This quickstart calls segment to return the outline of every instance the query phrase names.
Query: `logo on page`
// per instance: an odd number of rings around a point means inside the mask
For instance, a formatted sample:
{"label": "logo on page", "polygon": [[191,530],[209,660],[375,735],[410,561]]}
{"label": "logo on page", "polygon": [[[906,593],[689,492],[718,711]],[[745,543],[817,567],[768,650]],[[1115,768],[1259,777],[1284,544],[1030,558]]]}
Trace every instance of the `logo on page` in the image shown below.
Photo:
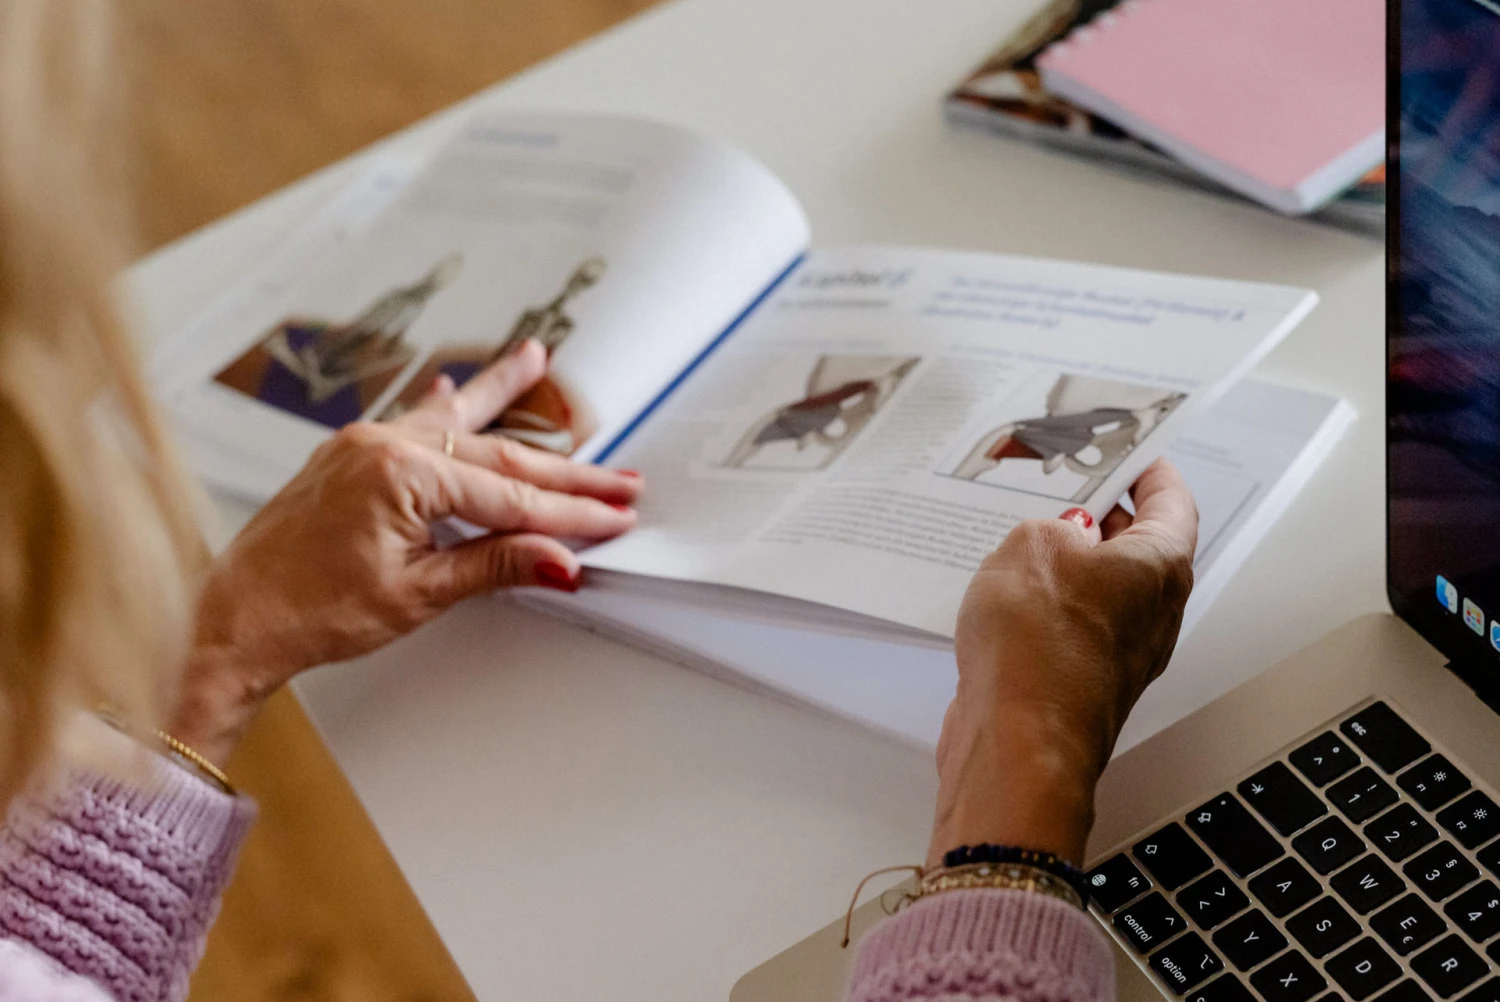
{"label": "logo on page", "polygon": [[1490,625],[1489,636],[1490,642],[1493,648],[1500,652],[1500,620],[1492,620]]}
{"label": "logo on page", "polygon": [[1450,613],[1456,614],[1459,610],[1458,592],[1455,586],[1444,577],[1439,575],[1436,580],[1436,592],[1439,603]]}
{"label": "logo on page", "polygon": [[1477,634],[1483,636],[1485,629],[1485,616],[1482,610],[1471,599],[1465,598],[1463,602],[1463,619],[1466,625]]}

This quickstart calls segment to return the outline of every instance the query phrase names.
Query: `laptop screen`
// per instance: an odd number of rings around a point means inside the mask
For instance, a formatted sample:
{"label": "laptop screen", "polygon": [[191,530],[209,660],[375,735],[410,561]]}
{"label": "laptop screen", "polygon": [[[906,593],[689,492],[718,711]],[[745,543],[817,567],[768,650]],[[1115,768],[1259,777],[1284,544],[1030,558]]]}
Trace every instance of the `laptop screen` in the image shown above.
{"label": "laptop screen", "polygon": [[1388,585],[1393,607],[1480,685],[1500,683],[1500,0],[1401,0],[1392,24],[1392,46],[1399,60],[1391,81],[1390,233],[1387,442],[1388,458]]}

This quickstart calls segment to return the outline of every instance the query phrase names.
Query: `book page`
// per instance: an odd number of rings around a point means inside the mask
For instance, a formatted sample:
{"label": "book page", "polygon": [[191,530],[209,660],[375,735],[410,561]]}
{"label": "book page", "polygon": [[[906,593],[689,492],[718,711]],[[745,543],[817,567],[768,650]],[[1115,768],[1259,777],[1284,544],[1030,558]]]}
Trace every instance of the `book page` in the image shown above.
{"label": "book page", "polygon": [[667,125],[605,116],[492,114],[476,117],[426,166],[384,186],[384,203],[371,213],[372,194],[350,201],[349,218],[302,240],[281,267],[269,266],[171,341],[152,366],[174,412],[202,454],[229,458],[204,473],[224,472],[239,492],[270,494],[332,430],[355,420],[389,418],[409,408],[443,372],[460,384],[514,344],[535,336],[553,353],[550,376],[502,415],[491,430],[551,451],[586,458],[606,442],[792,263],[807,245],[807,220],[788,191],[762,166],[735,150]]}
{"label": "book page", "polygon": [[[780,697],[803,703],[930,748],[935,744],[957,683],[951,643],[929,645],[796,619],[777,609],[768,615],[733,605],[724,588],[680,585],[671,590],[642,587],[640,578],[596,574],[587,589],[568,597],[534,590],[523,598],[529,605],[569,618],[689,666]],[[1182,471],[1201,506],[1201,543],[1195,558],[1196,584],[1183,621],[1186,637],[1223,586],[1319,466],[1355,415],[1345,402],[1328,395],[1245,378],[1195,418],[1166,454]],[[1121,751],[1230,689],[1234,680],[1196,680],[1186,702],[1176,697],[1185,687],[1171,686],[1172,700],[1150,689],[1122,739]],[[801,602],[799,609],[815,613],[819,609]]]}
{"label": "book page", "polygon": [[645,472],[648,486],[636,531],[584,554],[587,565],[619,571],[747,588],[831,606],[950,638],[960,595],[978,564],[1018,521],[1081,506],[1101,518],[1150,461],[1163,453],[1195,411],[1212,402],[1309,311],[1317,298],[1305,290],[1019,258],[930,251],[854,248],[814,253],[606,459]]}

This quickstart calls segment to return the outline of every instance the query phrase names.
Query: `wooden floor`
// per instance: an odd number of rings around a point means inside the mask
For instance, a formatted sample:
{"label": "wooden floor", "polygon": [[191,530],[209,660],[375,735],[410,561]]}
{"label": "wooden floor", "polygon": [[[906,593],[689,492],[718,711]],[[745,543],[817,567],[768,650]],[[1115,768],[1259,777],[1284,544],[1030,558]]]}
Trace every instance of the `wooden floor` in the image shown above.
{"label": "wooden floor", "polygon": [[[486,85],[493,83],[656,2],[647,0],[118,0],[122,53],[129,73],[139,164],[140,233],[147,247],[165,243]],[[229,767],[230,775],[259,801],[262,811],[191,990],[194,1002],[330,999],[366,1002],[465,999],[472,997],[335,765],[293,699],[284,695],[272,704]]]}

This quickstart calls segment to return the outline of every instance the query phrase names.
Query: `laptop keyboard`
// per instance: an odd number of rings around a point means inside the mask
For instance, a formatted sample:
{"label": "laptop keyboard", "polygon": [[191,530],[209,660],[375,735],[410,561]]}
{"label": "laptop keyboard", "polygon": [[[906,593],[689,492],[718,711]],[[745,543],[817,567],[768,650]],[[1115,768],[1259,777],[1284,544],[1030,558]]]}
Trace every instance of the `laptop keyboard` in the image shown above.
{"label": "laptop keyboard", "polygon": [[1117,851],[1089,873],[1094,911],[1115,938],[1140,960],[1166,994],[1195,1002],[1405,1002],[1500,1002],[1500,811],[1493,799],[1386,703],[1377,701],[1352,710],[1330,725],[1294,743],[1243,781]]}

